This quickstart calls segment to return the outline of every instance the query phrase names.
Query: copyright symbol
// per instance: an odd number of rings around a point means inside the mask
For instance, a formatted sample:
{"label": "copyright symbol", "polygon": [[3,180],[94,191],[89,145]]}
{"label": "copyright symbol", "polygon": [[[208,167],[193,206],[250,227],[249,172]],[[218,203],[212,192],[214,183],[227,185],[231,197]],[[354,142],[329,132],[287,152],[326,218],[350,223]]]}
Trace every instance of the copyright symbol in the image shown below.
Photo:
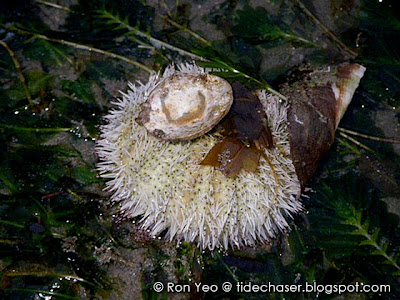
{"label": "copyright symbol", "polygon": [[229,282],[224,282],[222,285],[222,290],[225,292],[230,292],[232,288],[232,284]]}
{"label": "copyright symbol", "polygon": [[163,283],[161,282],[157,282],[153,284],[153,290],[158,293],[163,291],[164,287]]}

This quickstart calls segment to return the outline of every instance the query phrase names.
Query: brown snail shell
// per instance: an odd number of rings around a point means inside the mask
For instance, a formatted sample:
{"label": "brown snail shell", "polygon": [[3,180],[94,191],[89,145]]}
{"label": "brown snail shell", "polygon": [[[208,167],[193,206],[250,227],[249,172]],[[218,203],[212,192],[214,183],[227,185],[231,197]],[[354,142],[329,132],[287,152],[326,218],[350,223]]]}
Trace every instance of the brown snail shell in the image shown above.
{"label": "brown snail shell", "polygon": [[142,125],[152,134],[160,138],[167,140],[186,140],[193,139],[202,135],[210,130],[228,113],[233,101],[232,89],[229,83],[225,80],[217,76],[208,74],[203,74],[197,75],[180,73],[171,75],[162,81],[150,94],[146,102],[142,104],[140,113],[137,119],[137,123]]}
{"label": "brown snail shell", "polygon": [[316,69],[301,70],[302,76],[300,80],[285,85],[281,92],[287,96],[289,101],[288,118],[289,140],[291,147],[291,156],[300,182],[303,189],[316,170],[319,162],[323,155],[330,147],[334,141],[336,129],[348,106],[359,84],[360,80],[363,76],[366,68],[358,64],[345,63],[337,66],[326,66],[323,68]]}

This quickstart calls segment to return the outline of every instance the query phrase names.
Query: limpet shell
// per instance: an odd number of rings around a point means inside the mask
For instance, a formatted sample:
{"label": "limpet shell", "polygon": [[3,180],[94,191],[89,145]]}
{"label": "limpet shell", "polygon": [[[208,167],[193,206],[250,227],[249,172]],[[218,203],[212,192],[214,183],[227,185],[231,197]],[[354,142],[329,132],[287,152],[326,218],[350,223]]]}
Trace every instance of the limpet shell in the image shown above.
{"label": "limpet shell", "polygon": [[174,74],[168,77],[155,88],[150,94],[147,100],[141,106],[141,111],[136,119],[137,123],[142,125],[152,134],[160,138],[167,140],[186,140],[193,139],[202,135],[210,130],[228,113],[233,101],[233,95],[231,86],[227,81],[217,76],[208,74],[202,74],[198,75],[182,74]]}

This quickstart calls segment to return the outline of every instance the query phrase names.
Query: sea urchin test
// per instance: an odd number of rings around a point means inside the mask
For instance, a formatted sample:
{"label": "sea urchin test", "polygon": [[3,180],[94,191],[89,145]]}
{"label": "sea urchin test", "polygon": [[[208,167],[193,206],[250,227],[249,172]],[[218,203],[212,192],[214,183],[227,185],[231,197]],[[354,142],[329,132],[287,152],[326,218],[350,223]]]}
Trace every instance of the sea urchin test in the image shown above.
{"label": "sea urchin test", "polygon": [[[243,169],[234,177],[227,176],[216,167],[202,163],[207,155],[223,138],[214,126],[229,110],[232,91],[221,78],[207,74],[206,70],[194,64],[181,64],[168,67],[163,74],[151,75],[147,84],[129,85],[130,89],[120,100],[115,103],[116,107],[106,117],[107,124],[103,126],[97,149],[100,159],[98,169],[102,177],[109,179],[107,189],[111,195],[111,201],[119,203],[121,212],[126,217],[139,217],[142,228],[149,230],[151,235],[158,236],[161,232],[167,240],[194,242],[202,249],[240,247],[268,241],[288,228],[288,219],[302,208],[299,198],[304,187],[302,178],[297,175],[303,165],[299,159],[291,157],[299,152],[290,148],[290,141],[295,134],[290,131],[288,119],[297,119],[300,109],[293,109],[293,116],[289,112],[289,104],[263,91],[256,92],[266,116],[267,126],[273,141],[273,146],[259,149],[262,153],[255,172],[249,172]],[[186,90],[186,84],[190,87],[188,96],[196,101],[183,108],[182,113],[171,116],[172,108],[167,109],[161,105],[173,104],[175,99],[167,98],[176,95],[182,99],[188,99],[180,92]],[[169,124],[163,124],[164,121],[189,120],[189,116],[201,120],[194,130],[165,130]],[[154,116],[161,113],[162,129],[147,126]],[[170,84],[179,78],[179,92]],[[209,90],[213,95],[209,106],[205,102],[209,96]],[[295,99],[295,92],[288,89],[289,97]],[[328,96],[335,98],[337,93],[333,91]]]}

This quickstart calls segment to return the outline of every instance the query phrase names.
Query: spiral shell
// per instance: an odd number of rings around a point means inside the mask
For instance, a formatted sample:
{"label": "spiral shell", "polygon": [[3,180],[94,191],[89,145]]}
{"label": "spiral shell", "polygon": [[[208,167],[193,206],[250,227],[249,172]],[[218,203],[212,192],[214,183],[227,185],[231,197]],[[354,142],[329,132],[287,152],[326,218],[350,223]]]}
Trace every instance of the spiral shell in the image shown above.
{"label": "spiral shell", "polygon": [[202,74],[198,75],[177,73],[168,77],[157,86],[150,94],[146,102],[142,104],[140,113],[135,122],[142,125],[152,134],[160,138],[167,140],[186,140],[193,139],[202,135],[210,130],[228,113],[233,101],[232,89],[229,83],[225,80],[219,77],[208,74]]}

